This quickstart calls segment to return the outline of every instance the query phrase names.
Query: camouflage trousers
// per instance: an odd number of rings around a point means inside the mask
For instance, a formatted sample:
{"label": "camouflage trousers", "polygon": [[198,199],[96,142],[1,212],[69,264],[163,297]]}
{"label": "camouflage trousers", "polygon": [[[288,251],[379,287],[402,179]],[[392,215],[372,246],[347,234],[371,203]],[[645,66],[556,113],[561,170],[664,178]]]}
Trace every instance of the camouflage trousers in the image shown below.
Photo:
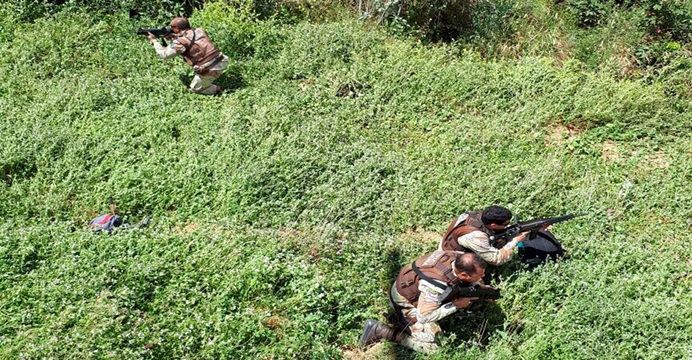
{"label": "camouflage trousers", "polygon": [[190,84],[190,89],[194,92],[200,94],[210,95],[214,95],[217,91],[217,86],[213,84],[216,79],[220,77],[224,70],[210,70],[207,74],[203,75],[196,74]]}
{"label": "camouflage trousers", "polygon": [[217,91],[218,87],[212,83],[220,77],[228,65],[229,61],[228,57],[224,56],[224,58],[217,64],[210,69],[206,74],[202,75],[196,73],[190,84],[190,89],[194,92],[200,94],[210,95],[214,95]]}
{"label": "camouflage trousers", "polygon": [[[418,352],[431,353],[437,350],[438,346],[435,341],[436,337],[441,331],[441,329],[437,322],[428,322],[423,324],[417,323],[411,324],[407,326],[408,334],[404,333],[401,337],[399,341],[401,345]],[[390,290],[391,299],[394,303],[390,304],[395,311],[397,311],[406,318],[417,318],[417,309],[396,291],[395,283]]]}

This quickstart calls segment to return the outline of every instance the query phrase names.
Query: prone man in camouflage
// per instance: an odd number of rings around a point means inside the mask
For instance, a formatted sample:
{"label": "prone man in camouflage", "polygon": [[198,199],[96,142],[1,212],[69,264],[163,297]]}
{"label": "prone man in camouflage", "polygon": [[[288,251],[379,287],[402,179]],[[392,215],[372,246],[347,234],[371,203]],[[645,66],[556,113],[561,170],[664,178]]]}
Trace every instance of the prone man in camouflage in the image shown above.
{"label": "prone man in camouflage", "polygon": [[230,59],[219,51],[211,42],[206,32],[201,28],[191,28],[187,18],[178,17],[173,19],[170,23],[173,38],[169,46],[165,47],[158,42],[156,36],[150,33],[146,36],[154,47],[158,55],[165,60],[176,56],[177,55],[182,55],[187,64],[193,67],[195,75],[190,84],[190,89],[194,92],[199,94],[212,95],[224,90],[221,86],[212,84],[218,78],[219,78],[228,65]]}
{"label": "prone man in camouflage", "polygon": [[434,339],[441,330],[437,322],[441,319],[461,309],[467,308],[476,298],[461,297],[453,291],[455,286],[463,286],[475,284],[483,277],[487,263],[475,253],[464,253],[437,250],[420,257],[402,269],[390,290],[390,304],[395,312],[396,322],[402,325],[396,329],[372,319],[366,320],[363,332],[359,340],[359,347],[364,348],[382,339],[386,339],[397,342],[404,346],[413,350],[428,353],[435,351],[438,347]]}
{"label": "prone man in camouflage", "polygon": [[510,210],[500,206],[493,205],[481,211],[470,211],[463,214],[452,222],[440,241],[439,249],[444,251],[473,252],[477,254],[489,264],[495,266],[503,264],[511,259],[514,248],[526,238],[528,232],[522,233],[505,243],[494,243],[490,241],[490,236],[502,231],[508,227],[513,216]]}

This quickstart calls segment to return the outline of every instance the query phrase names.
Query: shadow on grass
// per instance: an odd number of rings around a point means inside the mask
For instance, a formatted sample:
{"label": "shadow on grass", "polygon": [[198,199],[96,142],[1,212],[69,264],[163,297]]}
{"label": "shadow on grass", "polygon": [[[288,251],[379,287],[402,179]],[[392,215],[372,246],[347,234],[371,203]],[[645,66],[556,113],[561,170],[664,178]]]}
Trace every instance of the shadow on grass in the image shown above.
{"label": "shadow on grass", "polygon": [[392,249],[388,250],[387,257],[387,262],[386,275],[389,280],[388,291],[390,286],[391,286],[397,277],[401,269],[405,266],[404,261],[405,261],[402,257],[401,251],[397,247]]}
{"label": "shadow on grass", "polygon": [[476,302],[467,310],[461,310],[454,314],[440,321],[440,325],[444,331],[445,336],[455,338],[454,342],[470,344],[483,348],[488,345],[490,337],[498,329],[502,330],[506,319],[506,316],[499,305],[493,302]]}

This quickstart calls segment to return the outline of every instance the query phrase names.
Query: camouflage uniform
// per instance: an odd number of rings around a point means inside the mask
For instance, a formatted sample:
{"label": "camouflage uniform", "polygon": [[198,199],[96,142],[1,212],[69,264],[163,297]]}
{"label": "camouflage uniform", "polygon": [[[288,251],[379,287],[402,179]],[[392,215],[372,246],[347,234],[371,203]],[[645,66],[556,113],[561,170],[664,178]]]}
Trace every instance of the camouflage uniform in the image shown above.
{"label": "camouflage uniform", "polygon": [[473,251],[491,265],[498,266],[510,260],[514,249],[518,242],[516,238],[504,244],[491,244],[489,237],[493,232],[486,228],[480,220],[480,211],[471,211],[463,214],[452,223],[447,231],[441,239],[438,249],[446,251],[457,251],[462,252]]}
{"label": "camouflage uniform", "polygon": [[[195,70],[195,75],[190,84],[190,88],[193,92],[201,94],[210,95],[217,93],[218,87],[212,83],[223,73],[223,71],[227,68],[229,61],[228,57],[219,52],[219,58],[215,58],[196,65],[189,61],[189,57],[185,55],[187,50],[183,43],[191,43],[183,40],[185,36],[193,32],[202,33],[206,39],[206,33],[201,29],[186,29],[175,39],[171,41],[168,47],[164,47],[157,41],[152,42],[157,54],[164,60],[169,59],[178,55],[183,55],[185,59]],[[197,72],[202,69],[208,69],[208,72],[201,74]],[[209,41],[208,43],[214,51],[215,50]]]}

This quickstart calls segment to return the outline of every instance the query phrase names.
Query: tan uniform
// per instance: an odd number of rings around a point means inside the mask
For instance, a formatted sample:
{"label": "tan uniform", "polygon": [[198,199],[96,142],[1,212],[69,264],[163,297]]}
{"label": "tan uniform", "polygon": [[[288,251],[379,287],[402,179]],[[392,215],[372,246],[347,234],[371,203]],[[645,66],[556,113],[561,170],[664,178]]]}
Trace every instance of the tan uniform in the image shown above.
{"label": "tan uniform", "polygon": [[[212,83],[223,73],[227,67],[229,62],[229,58],[214,48],[203,29],[198,28],[196,29],[187,29],[180,33],[178,37],[170,42],[169,47],[164,47],[158,42],[154,40],[153,44],[158,55],[164,60],[169,59],[178,55],[182,55],[187,63],[195,69],[195,75],[189,86],[193,92],[201,94],[212,95],[217,92],[217,86]],[[188,52],[188,48],[196,50],[192,57]],[[203,44],[200,50],[198,43]],[[205,72],[203,75],[199,72]]]}
{"label": "tan uniform", "polygon": [[403,268],[390,290],[390,294],[395,310],[400,312],[409,322],[410,335],[403,336],[400,342],[403,346],[414,350],[428,353],[436,350],[438,346],[435,342],[435,336],[442,331],[437,321],[456,312],[457,308],[452,302],[455,298],[449,296],[452,285],[459,284],[454,267],[455,252],[448,252],[437,250],[431,253],[423,255],[414,262],[423,273],[428,277],[430,281],[421,278],[412,270],[412,263]]}
{"label": "tan uniform", "polygon": [[512,240],[498,248],[498,244],[491,244],[489,238],[491,231],[484,226],[480,219],[480,211],[470,211],[463,214],[452,223],[447,231],[441,239],[438,249],[446,251],[457,251],[462,252],[473,251],[486,261],[490,265],[498,266],[510,260],[513,254],[513,250],[517,245],[518,241]]}

